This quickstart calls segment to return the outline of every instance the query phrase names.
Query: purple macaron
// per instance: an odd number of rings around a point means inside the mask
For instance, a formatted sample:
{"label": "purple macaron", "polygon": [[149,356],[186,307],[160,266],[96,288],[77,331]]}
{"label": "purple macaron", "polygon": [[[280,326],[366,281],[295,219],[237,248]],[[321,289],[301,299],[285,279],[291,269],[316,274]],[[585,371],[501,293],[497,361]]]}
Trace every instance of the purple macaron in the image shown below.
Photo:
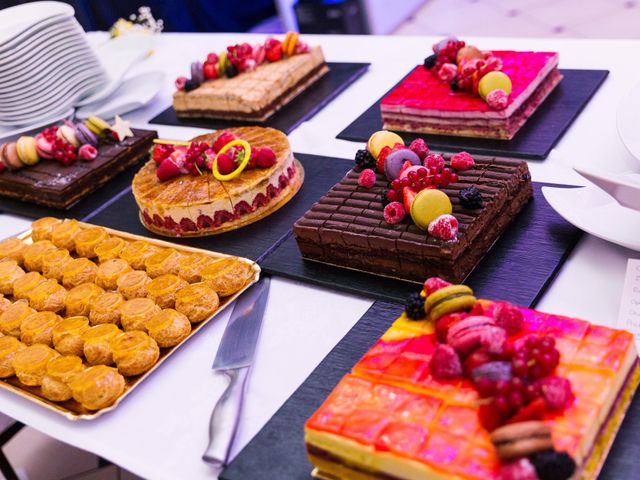
{"label": "purple macaron", "polygon": [[79,123],[74,126],[76,136],[78,140],[82,145],[87,144],[97,147],[98,145],[98,139],[96,135],[87,127],[83,123]]}

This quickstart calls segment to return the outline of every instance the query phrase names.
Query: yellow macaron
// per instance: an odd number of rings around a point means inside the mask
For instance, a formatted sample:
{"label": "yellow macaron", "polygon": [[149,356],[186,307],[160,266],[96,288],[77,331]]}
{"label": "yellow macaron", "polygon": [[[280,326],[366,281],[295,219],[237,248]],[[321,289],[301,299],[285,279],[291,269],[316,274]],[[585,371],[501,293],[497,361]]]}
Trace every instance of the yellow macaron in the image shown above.
{"label": "yellow macaron", "polygon": [[28,165],[33,165],[37,164],[41,160],[37,152],[36,141],[34,137],[28,136],[21,136],[17,141],[17,153],[20,160],[23,164]]}
{"label": "yellow macaron", "polygon": [[105,121],[99,117],[95,116],[91,116],[84,122],[87,128],[97,135],[101,135],[110,129],[110,125]]}
{"label": "yellow macaron", "polygon": [[498,89],[504,90],[508,96],[512,90],[512,83],[510,77],[501,71],[492,71],[483,76],[478,83],[478,93],[484,100],[491,91]]}
{"label": "yellow macaron", "polygon": [[396,133],[385,130],[381,130],[372,134],[367,143],[367,148],[373,157],[377,159],[379,154],[383,148],[387,146],[391,148],[397,143],[404,145],[404,140]]}
{"label": "yellow macaron", "polygon": [[452,204],[447,194],[440,190],[436,189],[424,189],[418,193],[411,204],[410,214],[415,224],[423,230],[427,230],[429,223],[441,215],[452,213]]}

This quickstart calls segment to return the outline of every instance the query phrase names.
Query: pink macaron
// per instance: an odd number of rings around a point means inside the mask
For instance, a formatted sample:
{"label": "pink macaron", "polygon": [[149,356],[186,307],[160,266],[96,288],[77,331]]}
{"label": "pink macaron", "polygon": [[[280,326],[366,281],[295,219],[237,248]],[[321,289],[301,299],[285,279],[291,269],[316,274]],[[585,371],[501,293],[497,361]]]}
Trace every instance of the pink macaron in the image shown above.
{"label": "pink macaron", "polygon": [[53,151],[54,147],[53,143],[49,141],[45,138],[43,134],[38,134],[36,137],[36,149],[38,154],[41,158],[50,159],[54,159]]}
{"label": "pink macaron", "polygon": [[20,169],[25,166],[20,160],[17,151],[17,144],[14,142],[3,144],[1,153],[2,161],[8,168],[12,170],[16,170]]}
{"label": "pink macaron", "polygon": [[464,355],[468,354],[476,348],[480,346],[485,336],[485,330],[496,326],[494,319],[489,317],[481,316],[470,316],[453,325],[449,330],[447,336],[447,343],[456,350],[459,354]]}

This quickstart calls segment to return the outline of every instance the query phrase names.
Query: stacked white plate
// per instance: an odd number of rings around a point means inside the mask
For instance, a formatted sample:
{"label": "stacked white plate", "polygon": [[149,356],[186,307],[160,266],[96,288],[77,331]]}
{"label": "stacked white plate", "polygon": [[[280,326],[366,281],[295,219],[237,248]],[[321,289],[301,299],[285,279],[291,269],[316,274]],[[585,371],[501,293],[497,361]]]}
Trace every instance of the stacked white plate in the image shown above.
{"label": "stacked white plate", "polygon": [[0,126],[30,125],[46,119],[58,117],[70,111],[75,103],[95,93],[110,81],[106,71],[88,42],[84,31],[75,19],[73,8],[62,2],[44,1],[25,4],[5,9],[0,11],[0,94]]}

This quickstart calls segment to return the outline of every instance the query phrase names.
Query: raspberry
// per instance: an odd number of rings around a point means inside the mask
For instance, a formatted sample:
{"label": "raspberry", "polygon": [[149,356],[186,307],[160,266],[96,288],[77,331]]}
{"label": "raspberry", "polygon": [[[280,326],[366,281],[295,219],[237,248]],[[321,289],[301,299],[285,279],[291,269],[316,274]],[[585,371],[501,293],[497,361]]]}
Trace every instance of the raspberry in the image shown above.
{"label": "raspberry", "polygon": [[440,344],[434,352],[429,365],[430,371],[434,378],[442,380],[453,379],[462,376],[462,367],[458,355],[451,346],[444,344]]}
{"label": "raspberry", "polygon": [[217,159],[217,163],[218,171],[223,175],[229,174],[234,171],[236,167],[235,162],[231,156],[227,152],[219,155]]}
{"label": "raspberry", "polygon": [[457,66],[452,63],[444,63],[438,71],[438,78],[444,82],[449,83],[456,78],[457,72]]}
{"label": "raspberry", "polygon": [[182,76],[179,77],[175,79],[175,86],[177,90],[181,91],[185,90],[185,85],[188,80],[186,77]]}
{"label": "raspberry", "polygon": [[459,194],[462,205],[466,208],[473,209],[477,209],[483,207],[483,198],[479,190],[474,186],[462,189]]}
{"label": "raspberry", "polygon": [[296,44],[294,52],[296,54],[308,53],[310,51],[310,47],[309,46],[306,42],[298,41]]}
{"label": "raspberry", "polygon": [[270,38],[265,41],[265,55],[268,61],[271,62],[279,61],[282,57],[283,54],[282,49],[282,45],[280,41],[276,39]]}
{"label": "raspberry", "polygon": [[455,238],[458,232],[458,220],[453,215],[443,214],[438,217],[429,224],[428,229],[429,234],[434,237],[445,241],[449,241]]}
{"label": "raspberry", "polygon": [[524,316],[519,308],[507,302],[499,302],[494,309],[493,316],[497,325],[505,329],[508,335],[514,335],[521,331],[524,325]]}
{"label": "raspberry", "polygon": [[551,450],[539,452],[532,455],[530,459],[540,480],[561,480],[572,478],[576,469],[576,464],[572,457],[565,452],[558,452]]}
{"label": "raspberry", "polygon": [[493,327],[489,327],[485,328],[482,332],[481,341],[482,346],[486,348],[490,353],[497,354],[501,354],[504,350],[506,343],[507,339],[507,335],[505,330],[500,327],[497,326]]}
{"label": "raspberry", "polygon": [[469,170],[475,166],[474,158],[467,152],[463,151],[453,155],[451,158],[451,166],[455,169],[459,171]]}
{"label": "raspberry", "polygon": [[372,169],[376,168],[376,161],[374,157],[365,149],[361,149],[356,152],[355,159],[356,166],[362,169]]}
{"label": "raspberry", "polygon": [[180,175],[180,169],[172,159],[168,158],[162,161],[156,170],[156,174],[159,180],[162,182],[169,180]]}
{"label": "raspberry", "polygon": [[552,376],[539,380],[537,383],[542,391],[542,395],[549,410],[556,411],[562,411],[571,405],[575,397],[572,391],[571,384],[569,380],[565,378],[557,376]]}
{"label": "raspberry", "polygon": [[414,320],[418,320],[424,318],[426,314],[424,306],[425,300],[420,293],[413,293],[408,297],[405,308],[405,312],[408,317]]}
{"label": "raspberry", "polygon": [[395,224],[401,222],[404,218],[406,214],[404,206],[400,202],[396,201],[388,204],[384,209],[384,218],[387,223],[391,224]]}
{"label": "raspberry", "polygon": [[257,159],[257,166],[261,168],[269,168],[276,163],[276,157],[274,152],[271,148],[263,147],[258,150]]}
{"label": "raspberry", "polygon": [[455,313],[449,314],[439,318],[436,323],[435,328],[435,332],[438,342],[442,343],[446,343],[449,328],[467,316],[464,312],[457,312]]}
{"label": "raspberry", "polygon": [[439,154],[428,154],[424,160],[423,165],[431,170],[437,170],[435,171],[440,172],[443,170],[445,163],[443,156]]}
{"label": "raspberry", "polygon": [[501,464],[496,480],[539,480],[534,466],[527,457],[524,457],[512,462]]}
{"label": "raspberry", "polygon": [[362,170],[358,179],[358,184],[362,187],[367,188],[371,188],[375,185],[376,181],[376,176],[375,172],[371,169],[367,168],[367,169]]}
{"label": "raspberry", "polygon": [[155,162],[159,164],[166,158],[174,151],[174,147],[171,145],[157,144],[153,146],[152,157]]}
{"label": "raspberry", "polygon": [[507,106],[509,100],[509,96],[504,90],[500,89],[495,89],[487,94],[485,99],[489,107],[495,110],[504,110]]}
{"label": "raspberry", "polygon": [[219,59],[219,57],[216,53],[212,52],[207,55],[206,62],[209,63],[214,64],[214,65],[218,63]]}
{"label": "raspberry", "polygon": [[438,277],[430,277],[424,282],[423,287],[424,291],[427,296],[430,295],[436,291],[448,286],[452,285],[451,283],[444,280]]}
{"label": "raspberry", "polygon": [[419,138],[412,141],[409,148],[419,157],[422,162],[430,152],[429,148],[424,140]]}
{"label": "raspberry", "polygon": [[217,138],[212,147],[215,152],[219,152],[224,146],[232,141],[237,139],[236,135],[230,132],[226,131],[221,133],[221,135]]}

